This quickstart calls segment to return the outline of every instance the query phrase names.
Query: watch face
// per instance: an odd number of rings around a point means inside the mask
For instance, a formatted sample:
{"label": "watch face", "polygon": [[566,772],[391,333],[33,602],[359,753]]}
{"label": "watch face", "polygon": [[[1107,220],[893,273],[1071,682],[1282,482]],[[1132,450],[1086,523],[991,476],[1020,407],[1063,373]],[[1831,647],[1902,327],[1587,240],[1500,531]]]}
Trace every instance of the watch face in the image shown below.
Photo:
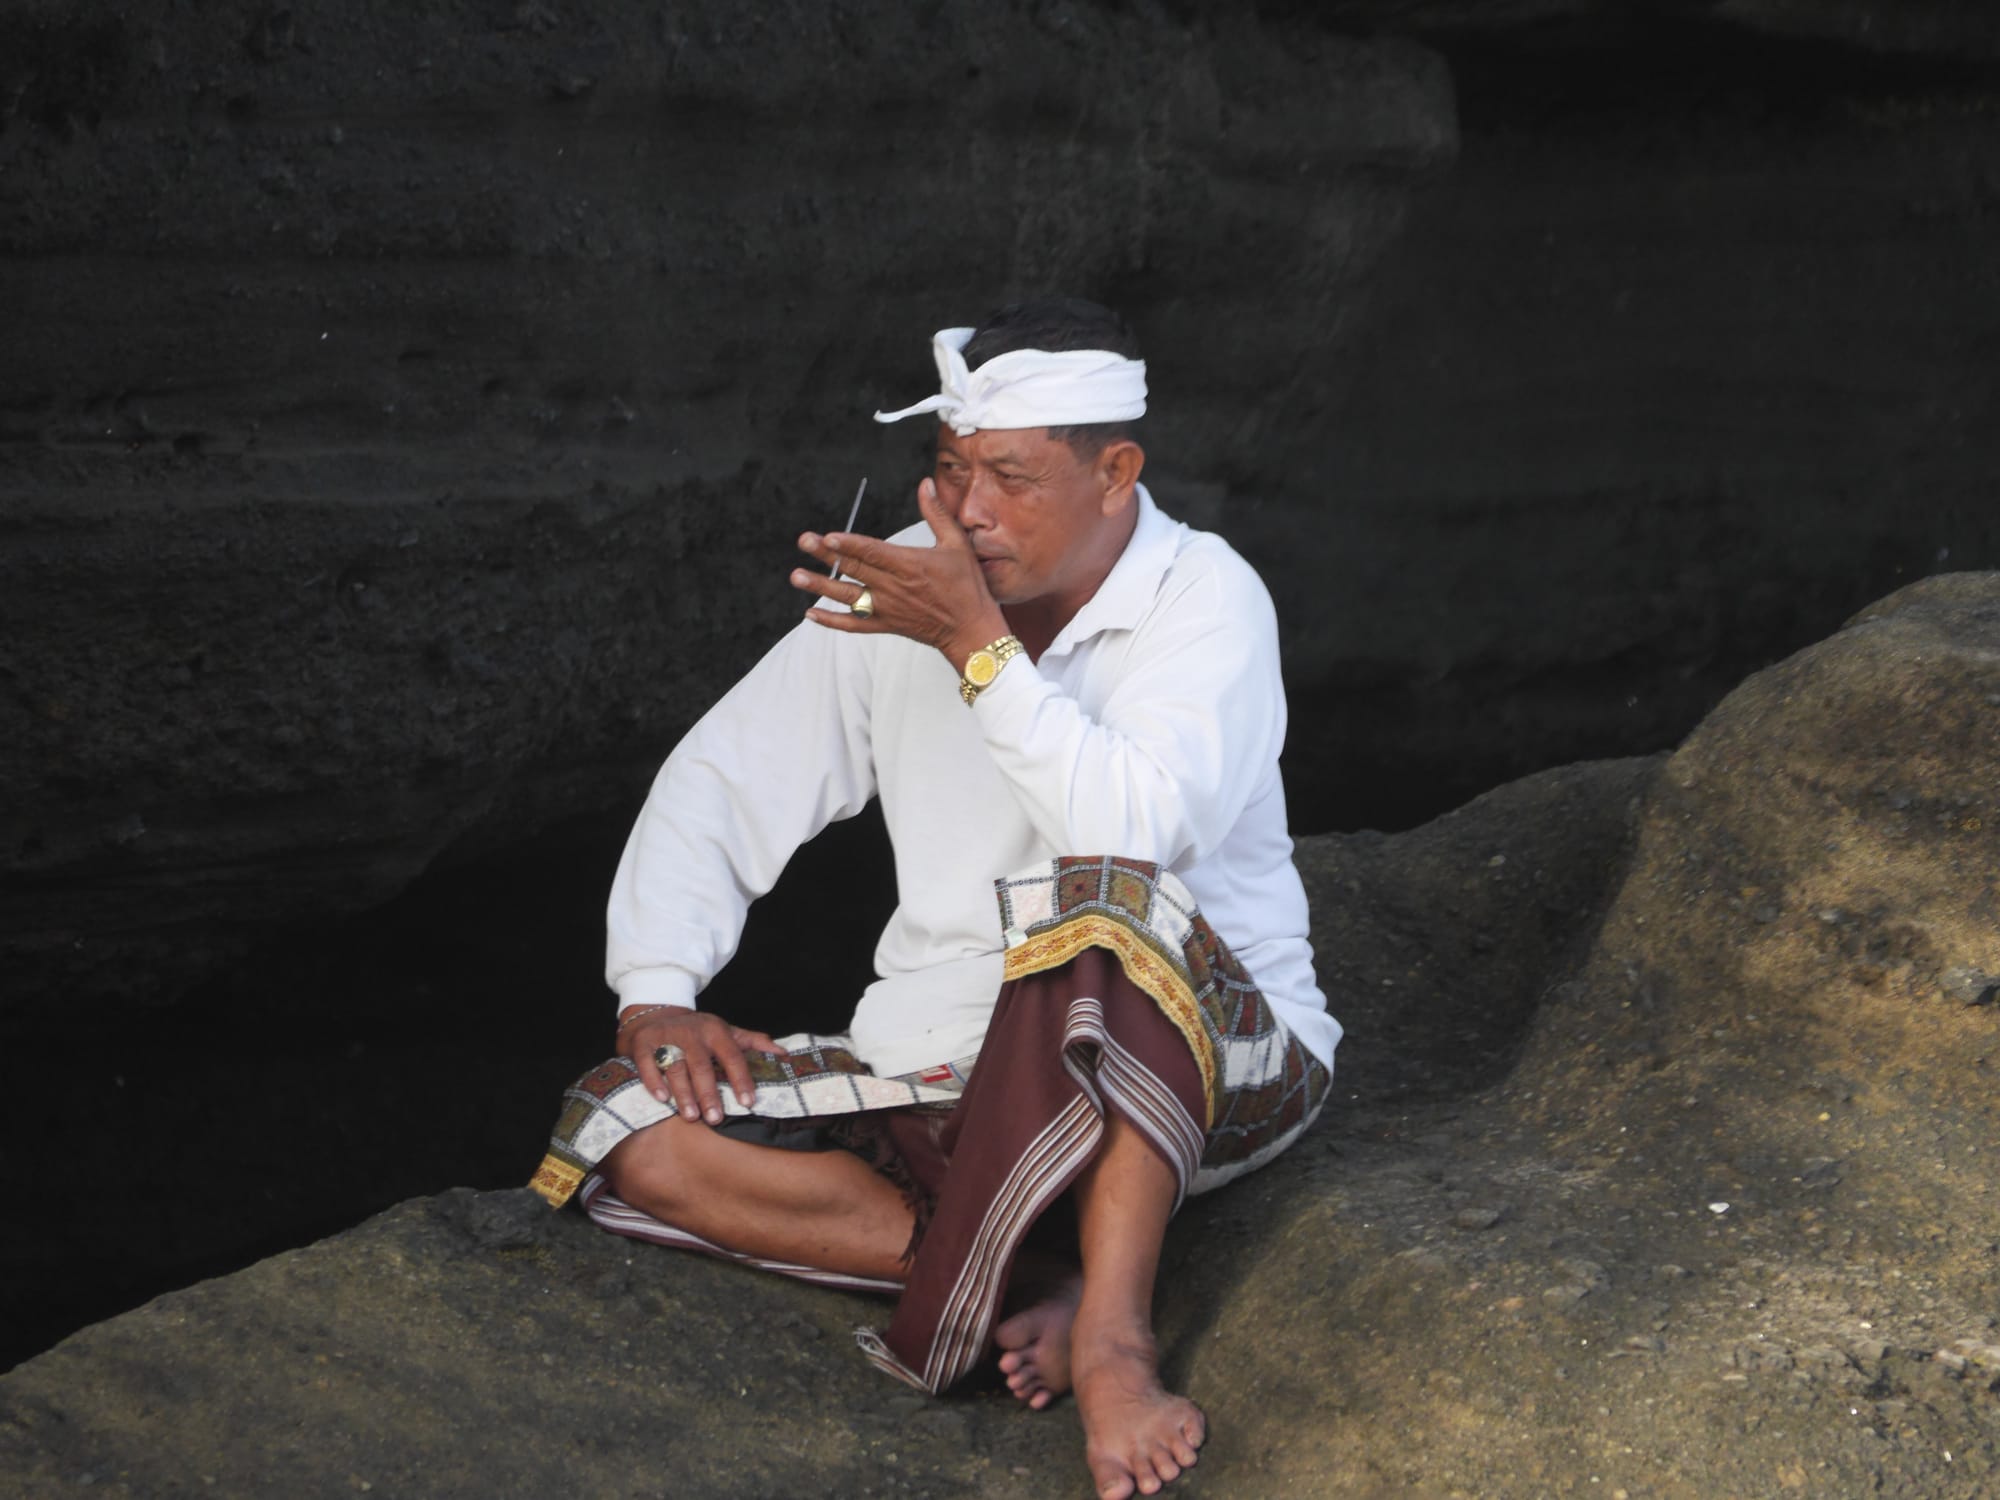
{"label": "watch face", "polygon": [[977,687],[982,688],[992,682],[997,675],[998,664],[991,651],[981,650],[969,656],[964,672],[965,679]]}

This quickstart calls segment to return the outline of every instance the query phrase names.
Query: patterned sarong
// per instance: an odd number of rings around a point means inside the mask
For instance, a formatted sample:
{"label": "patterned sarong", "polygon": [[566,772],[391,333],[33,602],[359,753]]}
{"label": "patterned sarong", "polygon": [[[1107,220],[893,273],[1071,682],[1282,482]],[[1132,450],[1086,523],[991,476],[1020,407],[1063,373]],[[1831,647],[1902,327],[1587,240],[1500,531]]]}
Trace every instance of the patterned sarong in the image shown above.
{"label": "patterned sarong", "polygon": [[[727,1115],[809,1126],[884,1110],[912,1175],[936,1196],[889,1328],[857,1335],[865,1352],[884,1369],[925,1390],[942,1391],[982,1358],[1020,1241],[1095,1155],[1111,1110],[1142,1131],[1175,1173],[1180,1196],[1209,1190],[1272,1159],[1308,1127],[1326,1098],[1330,1075],[1275,1019],[1248,975],[1200,915],[1181,881],[1148,862],[1067,857],[996,883],[1007,945],[1003,987],[969,1082],[961,1065],[893,1079],[872,1076],[839,1038],[786,1038],[790,1056],[749,1055],[757,1093],[747,1108],[722,1089]],[[591,1219],[608,1229],[830,1284],[891,1292],[899,1286],[742,1256],[654,1219],[618,1199],[590,1169],[627,1135],[672,1114],[641,1087],[631,1063],[618,1057],[587,1074],[568,1090],[549,1151],[532,1185],[557,1206],[579,1190]]]}

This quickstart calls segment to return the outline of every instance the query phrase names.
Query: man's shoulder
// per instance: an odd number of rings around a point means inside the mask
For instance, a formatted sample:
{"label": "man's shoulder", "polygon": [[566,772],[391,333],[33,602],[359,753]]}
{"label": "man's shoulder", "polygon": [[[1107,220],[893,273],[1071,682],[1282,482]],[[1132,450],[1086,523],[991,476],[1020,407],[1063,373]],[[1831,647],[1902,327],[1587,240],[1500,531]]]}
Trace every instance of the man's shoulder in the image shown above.
{"label": "man's shoulder", "polygon": [[1273,610],[1270,594],[1257,569],[1220,534],[1176,521],[1175,551],[1163,578],[1164,592],[1178,596],[1206,597],[1223,610],[1243,608],[1260,613]]}

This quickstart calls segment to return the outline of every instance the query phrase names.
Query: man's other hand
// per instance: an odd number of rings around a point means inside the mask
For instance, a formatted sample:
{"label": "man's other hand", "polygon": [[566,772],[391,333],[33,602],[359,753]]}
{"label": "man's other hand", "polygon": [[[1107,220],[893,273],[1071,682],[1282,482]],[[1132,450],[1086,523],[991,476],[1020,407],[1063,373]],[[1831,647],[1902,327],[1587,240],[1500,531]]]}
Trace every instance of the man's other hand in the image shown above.
{"label": "man's other hand", "polygon": [[[765,1032],[736,1027],[711,1013],[676,1008],[652,1013],[618,1034],[617,1051],[634,1063],[642,1083],[659,1102],[674,1104],[687,1122],[704,1119],[712,1126],[724,1119],[717,1074],[725,1075],[738,1101],[747,1107],[754,1100],[755,1089],[744,1054],[745,1047],[772,1055],[786,1052]],[[680,1048],[683,1056],[662,1072],[654,1059],[659,1048],[670,1045]]]}

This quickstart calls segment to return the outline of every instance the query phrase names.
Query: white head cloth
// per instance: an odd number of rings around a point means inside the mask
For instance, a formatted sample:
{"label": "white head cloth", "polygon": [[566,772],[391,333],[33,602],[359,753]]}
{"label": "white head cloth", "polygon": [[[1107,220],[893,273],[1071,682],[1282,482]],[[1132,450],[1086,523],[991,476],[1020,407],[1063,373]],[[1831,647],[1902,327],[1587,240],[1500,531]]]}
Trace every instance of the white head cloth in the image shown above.
{"label": "white head cloth", "polygon": [[940,393],[899,411],[875,413],[875,421],[886,423],[933,411],[961,437],[979,430],[1071,426],[1130,421],[1142,416],[1146,409],[1145,363],[1104,350],[1048,351],[1025,349],[999,354],[969,372],[962,352],[975,330],[969,327],[940,330],[932,341],[941,384]]}

